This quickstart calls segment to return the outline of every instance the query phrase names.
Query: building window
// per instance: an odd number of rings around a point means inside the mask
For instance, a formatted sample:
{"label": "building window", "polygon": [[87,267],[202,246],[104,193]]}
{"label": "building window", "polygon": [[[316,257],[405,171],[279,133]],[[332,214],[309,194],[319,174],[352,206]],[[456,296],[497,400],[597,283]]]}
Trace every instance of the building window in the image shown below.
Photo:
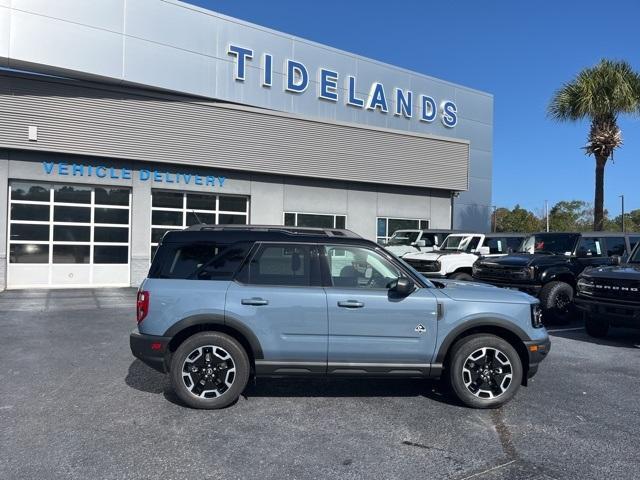
{"label": "building window", "polygon": [[10,187],[9,264],[33,263],[37,264],[129,264],[130,188],[98,187],[80,185],[39,183],[13,180]]}
{"label": "building window", "polygon": [[395,231],[409,229],[429,229],[429,220],[421,219],[408,219],[398,218],[378,217],[377,222],[377,241],[382,244],[388,241]]}
{"label": "building window", "polygon": [[293,212],[284,212],[284,226],[308,227],[346,229],[346,216],[342,215],[326,214],[317,214]]}
{"label": "building window", "polygon": [[159,242],[167,231],[184,229],[189,226],[201,223],[212,224],[249,224],[249,198],[240,196],[231,196],[200,193],[189,193],[153,190],[152,195],[151,224],[151,258],[153,258]]}

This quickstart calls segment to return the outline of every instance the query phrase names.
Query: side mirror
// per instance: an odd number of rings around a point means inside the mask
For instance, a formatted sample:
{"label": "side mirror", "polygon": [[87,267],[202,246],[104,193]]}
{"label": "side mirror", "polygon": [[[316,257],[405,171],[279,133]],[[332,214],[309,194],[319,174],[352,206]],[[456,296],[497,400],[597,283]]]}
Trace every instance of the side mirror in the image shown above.
{"label": "side mirror", "polygon": [[483,247],[479,247],[476,251],[479,255],[489,255],[490,253],[490,247],[486,246],[481,246]]}
{"label": "side mirror", "polygon": [[426,242],[423,240],[418,240],[412,244],[415,246],[419,248],[425,247],[426,246]]}
{"label": "side mirror", "polygon": [[415,283],[410,278],[401,277],[394,281],[390,286],[390,290],[399,296],[407,296],[413,292],[415,288]]}
{"label": "side mirror", "polygon": [[622,261],[622,257],[618,255],[613,255],[611,258],[611,263],[614,265],[621,265]]}

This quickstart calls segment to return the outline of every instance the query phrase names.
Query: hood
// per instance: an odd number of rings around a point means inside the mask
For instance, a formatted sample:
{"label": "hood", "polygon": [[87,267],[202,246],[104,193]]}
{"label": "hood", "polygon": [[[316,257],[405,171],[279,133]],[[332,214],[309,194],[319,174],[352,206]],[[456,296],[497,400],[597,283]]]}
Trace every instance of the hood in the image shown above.
{"label": "hood", "polygon": [[569,262],[569,257],[562,255],[534,254],[521,253],[517,253],[499,257],[486,258],[481,261],[482,265],[493,266],[523,267],[530,266],[541,266],[563,264]]}
{"label": "hood", "polygon": [[385,246],[384,248],[391,253],[397,256],[402,256],[408,253],[417,253],[421,251],[417,247],[409,245],[393,245],[391,246]]}
{"label": "hood", "polygon": [[467,252],[457,251],[448,252],[438,251],[431,252],[422,252],[410,253],[402,257],[406,260],[418,260],[435,261],[439,259],[444,256],[465,254]]}
{"label": "hood", "polygon": [[586,277],[625,280],[636,280],[640,281],[640,264],[623,264],[623,265],[596,267],[587,269],[583,272],[582,276]]}
{"label": "hood", "polygon": [[481,283],[451,280],[439,280],[433,283],[442,283],[446,287],[438,290],[453,300],[459,301],[501,303],[521,303],[530,304],[536,301],[533,297],[523,292],[496,287],[492,285]]}

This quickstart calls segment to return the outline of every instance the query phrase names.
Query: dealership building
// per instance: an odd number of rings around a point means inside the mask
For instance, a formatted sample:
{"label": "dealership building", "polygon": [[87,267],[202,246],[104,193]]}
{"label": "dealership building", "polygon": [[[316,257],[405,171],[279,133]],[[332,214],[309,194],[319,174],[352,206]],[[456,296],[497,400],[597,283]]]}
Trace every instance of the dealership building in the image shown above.
{"label": "dealership building", "polygon": [[[164,232],[198,223],[227,224],[267,224],[347,228],[373,240],[384,241],[398,228],[427,228],[488,229],[491,203],[493,96],[173,0],[0,0],[0,288],[115,286],[138,285],[145,275],[156,247]],[[396,31],[380,31],[393,42]]]}

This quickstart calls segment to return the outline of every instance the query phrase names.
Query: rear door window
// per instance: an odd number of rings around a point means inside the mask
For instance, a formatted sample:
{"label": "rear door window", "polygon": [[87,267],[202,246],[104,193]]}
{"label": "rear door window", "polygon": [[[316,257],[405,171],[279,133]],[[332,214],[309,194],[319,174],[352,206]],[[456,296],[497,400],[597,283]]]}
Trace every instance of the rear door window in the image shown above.
{"label": "rear door window", "polygon": [[509,253],[512,252],[516,252],[520,250],[520,246],[524,238],[520,237],[508,237],[506,238],[507,246],[507,250]]}
{"label": "rear door window", "polygon": [[245,243],[223,244],[211,242],[199,242],[184,244],[166,244],[162,245],[155,257],[149,276],[151,278],[209,280],[231,280],[252,246],[252,243]]}
{"label": "rear door window", "polygon": [[605,239],[607,248],[607,256],[621,256],[625,255],[626,251],[626,243],[624,237],[609,237]]}
{"label": "rear door window", "polygon": [[257,285],[306,286],[320,286],[320,280],[318,258],[314,245],[292,244],[262,244],[250,261],[245,266],[238,279],[245,283]]}

